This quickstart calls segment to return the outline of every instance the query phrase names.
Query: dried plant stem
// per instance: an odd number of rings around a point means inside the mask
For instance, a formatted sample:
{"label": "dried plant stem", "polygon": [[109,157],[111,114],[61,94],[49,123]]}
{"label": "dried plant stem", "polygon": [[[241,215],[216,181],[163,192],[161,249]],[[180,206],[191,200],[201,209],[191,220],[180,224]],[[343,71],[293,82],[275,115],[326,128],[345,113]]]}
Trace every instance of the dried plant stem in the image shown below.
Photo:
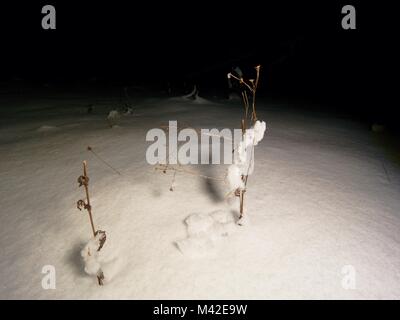
{"label": "dried plant stem", "polygon": [[241,122],[242,137],[244,135],[246,128],[246,119],[242,119]]}
{"label": "dried plant stem", "polygon": [[[260,67],[259,65],[255,67],[256,71],[256,80],[251,79],[248,82],[242,78],[240,78],[231,73],[228,74],[228,77],[231,77],[235,79],[240,83],[245,85],[246,88],[242,91],[242,98],[244,106],[244,117],[241,121],[242,136],[244,139],[244,135],[247,128],[248,110],[250,105],[247,93],[245,89],[248,88],[252,95],[251,107],[252,107],[251,117],[250,119],[253,125],[257,122],[256,105],[256,94],[258,86],[260,75]],[[246,175],[242,175],[242,180],[244,183],[244,189],[239,191],[238,195],[240,199],[240,218],[242,218],[244,213],[244,195],[246,188],[252,159],[253,151],[252,151],[248,169],[247,170]]]}
{"label": "dried plant stem", "polygon": [[[83,163],[83,175],[78,178],[79,186],[84,186],[86,198],[86,202],[83,200],[78,200],[77,204],[77,208],[80,210],[84,209],[87,210],[88,214],[93,235],[93,237],[96,237],[98,233],[102,234],[102,237],[100,241],[100,245],[97,251],[100,251],[106,239],[105,232],[100,230],[96,231],[94,224],[91,208],[89,192],[89,178],[87,172],[87,164],[86,159]],[[99,285],[103,285],[104,275],[101,269],[100,269],[97,276],[98,282]]]}
{"label": "dried plant stem", "polygon": [[88,183],[89,179],[87,175],[87,162],[85,161],[83,161],[83,175],[86,179],[86,183],[83,184],[85,189],[86,199],[86,204],[91,226],[93,234],[93,236],[96,236],[96,230],[95,230],[93,218],[91,210],[90,199],[89,194]]}
{"label": "dried plant stem", "polygon": [[259,79],[260,73],[260,66],[258,66],[255,68],[257,73],[255,82],[251,82],[253,83],[253,89],[252,94],[253,92],[252,105],[252,116],[251,120],[252,120],[254,124],[257,120],[256,109],[255,105],[256,97],[256,93],[258,86]]}
{"label": "dried plant stem", "polygon": [[256,100],[255,92],[256,94],[255,90],[253,94],[252,105],[252,114],[251,119],[253,122],[254,124],[257,120],[257,117],[255,109],[255,98]]}
{"label": "dried plant stem", "polygon": [[[239,219],[243,217],[244,199],[244,190],[240,190],[239,196],[240,202],[240,211],[239,209],[240,214]],[[246,126],[245,119],[242,119],[241,121],[242,137],[243,139],[246,130]],[[245,178],[247,181],[247,176],[242,176],[242,180],[245,181]],[[247,112],[247,107],[246,109],[246,114]]]}
{"label": "dried plant stem", "polygon": [[247,93],[246,91],[242,91],[242,97],[245,109],[245,119],[249,118],[248,117],[249,100],[248,99]]}
{"label": "dried plant stem", "polygon": [[98,282],[98,283],[101,287],[103,284],[104,275],[102,271],[100,274],[100,275],[97,276]]}

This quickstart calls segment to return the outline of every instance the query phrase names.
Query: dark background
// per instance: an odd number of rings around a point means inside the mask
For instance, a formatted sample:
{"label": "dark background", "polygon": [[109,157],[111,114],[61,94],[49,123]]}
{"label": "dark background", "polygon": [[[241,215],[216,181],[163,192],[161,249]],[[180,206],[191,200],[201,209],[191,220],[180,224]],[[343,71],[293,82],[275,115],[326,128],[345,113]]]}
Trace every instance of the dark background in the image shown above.
{"label": "dark background", "polygon": [[[314,102],[332,108],[337,108],[370,118],[378,118],[382,121],[391,122],[396,114],[396,104],[391,97],[397,88],[397,58],[396,50],[397,22],[395,9],[381,2],[368,5],[365,1],[321,1],[317,2],[297,1],[170,1],[109,1],[100,3],[96,1],[14,1],[10,4],[1,4],[1,68],[0,77],[2,84],[9,85],[18,80],[27,83],[69,86],[88,83],[100,85],[117,86],[138,84],[164,88],[167,82],[176,87],[196,83],[204,93],[227,90],[226,73],[238,64],[251,78],[254,64],[262,64],[261,95]],[[57,30],[42,30],[41,25],[41,7],[46,4],[54,5],[57,12]],[[343,30],[341,26],[341,9],[347,3],[356,7],[357,30]]]}

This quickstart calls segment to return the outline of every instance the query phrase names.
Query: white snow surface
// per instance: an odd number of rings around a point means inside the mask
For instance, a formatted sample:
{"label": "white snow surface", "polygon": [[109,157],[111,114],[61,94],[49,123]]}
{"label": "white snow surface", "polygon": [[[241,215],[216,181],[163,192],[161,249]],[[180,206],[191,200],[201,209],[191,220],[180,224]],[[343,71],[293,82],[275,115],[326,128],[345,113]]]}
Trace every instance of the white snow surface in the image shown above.
{"label": "white snow surface", "polygon": [[[258,100],[257,115],[268,123],[268,133],[255,149],[255,170],[248,182],[244,206],[252,225],[236,226],[236,231],[214,241],[214,227],[219,225],[209,214],[216,211],[237,221],[239,200],[227,204],[225,184],[178,172],[174,192],[169,191],[173,173],[161,173],[145,162],[145,150],[151,144],[145,141],[147,130],[168,124],[169,119],[198,128],[239,128],[242,111],[240,101],[204,100],[202,104],[175,98],[144,98],[137,102],[137,116],[120,118],[118,130],[110,130],[106,117],[118,98],[97,97],[94,114],[87,114],[86,107],[95,98],[85,97],[47,97],[16,101],[4,98],[0,99],[0,299],[168,299],[400,299],[400,174],[399,167],[378,134],[359,123],[340,117],[308,111],[300,111],[288,105]],[[107,231],[107,240],[102,250],[111,259],[121,259],[104,267],[104,274],[113,274],[112,279],[100,288],[95,278],[86,274],[80,253],[91,237],[91,230],[87,214],[76,209],[76,201],[84,197],[84,190],[78,187],[77,179],[82,173],[82,160],[88,160],[91,201],[96,228]],[[43,265],[53,265],[56,270],[56,290],[44,290],[41,286]],[[197,165],[189,168],[207,176],[225,176],[228,165]],[[347,289],[342,286],[345,266],[354,266],[356,289]],[[191,239],[186,252],[202,253],[195,259],[181,252],[176,245],[184,239]],[[87,150],[88,145],[122,174],[118,175]]]}

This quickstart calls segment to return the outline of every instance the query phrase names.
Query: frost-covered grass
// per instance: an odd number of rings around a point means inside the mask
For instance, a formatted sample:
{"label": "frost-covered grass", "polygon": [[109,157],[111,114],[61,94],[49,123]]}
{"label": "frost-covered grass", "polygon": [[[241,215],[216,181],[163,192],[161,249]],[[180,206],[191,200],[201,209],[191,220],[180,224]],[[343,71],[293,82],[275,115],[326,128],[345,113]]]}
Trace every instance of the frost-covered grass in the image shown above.
{"label": "frost-covered grass", "polygon": [[[163,299],[232,298],[400,298],[400,172],[398,166],[387,157],[371,132],[358,123],[328,115],[297,111],[286,106],[258,101],[257,116],[267,122],[268,132],[255,150],[255,170],[250,180],[245,205],[251,224],[241,227],[229,224],[239,216],[237,199],[227,201],[225,184],[179,173],[175,176],[174,192],[168,191],[173,173],[161,174],[145,162],[146,132],[174,120],[200,128],[237,128],[242,111],[240,101],[190,101],[178,98],[148,98],[137,102],[134,114],[128,117],[121,116],[117,127],[110,128],[106,119],[109,112],[115,108],[115,99],[97,99],[93,114],[88,114],[86,106],[94,100],[89,97],[71,99],[1,100],[0,115],[0,299],[104,298]],[[110,263],[112,279],[102,287],[98,287],[96,278],[85,273],[81,252],[92,236],[86,214],[76,210],[76,201],[83,196],[76,181],[81,172],[81,163],[86,159],[89,165],[91,199],[96,227],[107,232],[107,240],[102,251]],[[42,266],[51,264],[56,268],[56,290],[42,290]],[[352,265],[356,271],[356,290],[347,290],[342,287],[342,267]],[[228,166],[200,165],[189,168],[207,176],[223,176]],[[118,175],[86,150],[88,145],[122,174]],[[191,241],[182,251],[179,247],[185,239]]]}

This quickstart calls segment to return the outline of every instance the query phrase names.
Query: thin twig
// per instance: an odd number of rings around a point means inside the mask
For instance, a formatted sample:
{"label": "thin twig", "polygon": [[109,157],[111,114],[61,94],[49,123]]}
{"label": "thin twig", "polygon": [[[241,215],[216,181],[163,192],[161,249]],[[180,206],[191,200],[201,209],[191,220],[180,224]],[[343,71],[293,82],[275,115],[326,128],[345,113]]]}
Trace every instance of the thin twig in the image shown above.
{"label": "thin twig", "polygon": [[187,169],[173,167],[168,165],[157,165],[159,166],[155,167],[155,170],[163,171],[164,173],[167,171],[172,170],[172,171],[185,173],[197,176],[202,178],[207,179],[218,181],[225,181],[225,179],[221,178],[219,178],[203,175],[196,172],[191,171]]}
{"label": "thin twig", "polygon": [[381,161],[382,165],[382,166],[386,175],[386,177],[389,183],[390,181],[391,183],[391,180],[385,165],[383,160]]}
{"label": "thin twig", "polygon": [[88,145],[87,150],[93,153],[97,159],[98,159],[103,163],[110,168],[119,175],[121,175],[121,173],[107,162],[103,159],[95,152],[91,146],[89,146]]}
{"label": "thin twig", "polygon": [[241,83],[242,83],[251,91],[253,91],[253,88],[247,83],[246,82],[243,78],[240,78],[231,73],[229,75],[240,82]]}

